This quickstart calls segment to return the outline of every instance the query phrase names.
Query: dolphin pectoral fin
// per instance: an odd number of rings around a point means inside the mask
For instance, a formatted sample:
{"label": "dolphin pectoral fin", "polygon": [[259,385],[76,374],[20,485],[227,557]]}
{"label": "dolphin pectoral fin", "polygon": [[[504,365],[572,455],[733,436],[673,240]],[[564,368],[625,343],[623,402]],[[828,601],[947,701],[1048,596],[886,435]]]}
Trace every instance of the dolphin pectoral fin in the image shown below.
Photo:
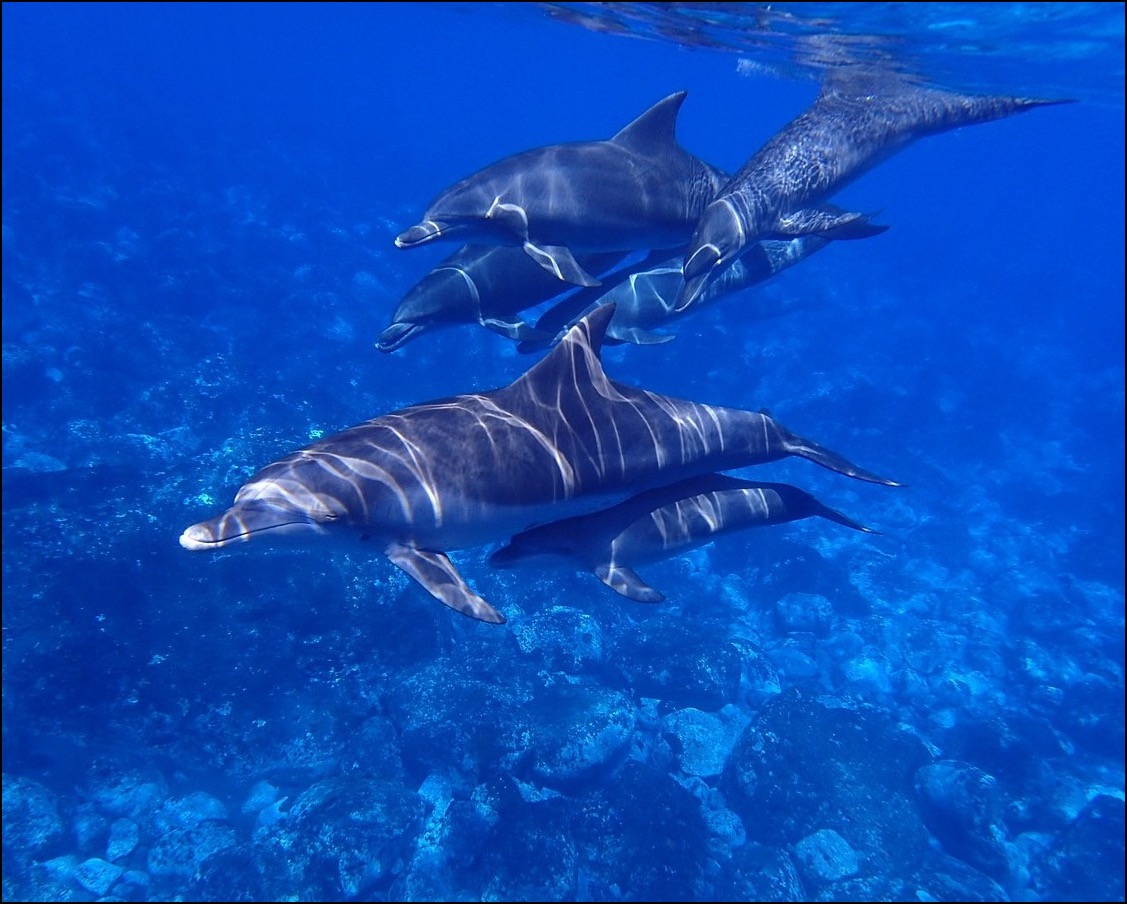
{"label": "dolphin pectoral fin", "polygon": [[554,335],[546,341],[522,341],[518,343],[516,349],[518,354],[526,355],[531,354],[538,354],[553,346],[556,337]]}
{"label": "dolphin pectoral fin", "polygon": [[639,345],[646,345],[661,344],[671,341],[676,337],[671,334],[663,334],[636,327],[617,328],[612,325],[612,329],[608,331],[608,337]]}
{"label": "dolphin pectoral fin", "polygon": [[851,240],[867,238],[882,234],[888,231],[890,226],[882,224],[876,224],[864,219],[821,234],[825,237],[836,240]]}
{"label": "dolphin pectoral fin", "polygon": [[792,211],[780,218],[775,231],[782,236],[796,237],[806,235],[818,235],[828,239],[845,240],[865,238],[885,232],[890,227],[872,223],[869,216],[863,213],[846,211],[830,206],[822,206]]}
{"label": "dolphin pectoral fin", "polygon": [[649,586],[629,567],[606,564],[597,566],[594,571],[601,581],[619,594],[639,602],[654,603],[664,601],[665,595]]}
{"label": "dolphin pectoral fin", "polygon": [[385,551],[390,561],[419,583],[433,596],[445,605],[466,616],[489,623],[500,624],[505,622],[505,617],[483,599],[472,591],[444,553],[432,550],[425,550],[402,544],[393,544]]}
{"label": "dolphin pectoral fin", "polygon": [[514,317],[491,316],[487,317],[482,316],[479,320],[480,324],[490,330],[510,339],[518,341],[543,343],[548,342],[553,338],[553,334],[534,328],[521,319]]}
{"label": "dolphin pectoral fin", "polygon": [[598,286],[602,283],[590,274],[578,263],[570,250],[565,246],[537,245],[527,240],[523,245],[525,252],[542,267],[556,276],[560,280],[580,286]]}

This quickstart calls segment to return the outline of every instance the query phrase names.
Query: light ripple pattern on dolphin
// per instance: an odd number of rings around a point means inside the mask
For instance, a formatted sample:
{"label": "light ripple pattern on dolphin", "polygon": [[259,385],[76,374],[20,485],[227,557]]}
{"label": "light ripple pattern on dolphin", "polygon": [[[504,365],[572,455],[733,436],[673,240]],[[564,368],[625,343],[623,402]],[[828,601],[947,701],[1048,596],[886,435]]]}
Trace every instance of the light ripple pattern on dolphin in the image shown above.
{"label": "light ripple pattern on dolphin", "polygon": [[681,400],[618,383],[605,374],[598,354],[614,306],[603,306],[579,322],[556,348],[509,386],[488,392],[451,397],[386,414],[319,441],[263,468],[238,492],[230,511],[185,529],[179,542],[189,550],[213,550],[253,537],[350,532],[367,541],[452,609],[485,621],[502,622],[504,617],[469,588],[447,557],[446,551],[496,542],[537,525],[602,509],[640,492],[705,473],[733,469],[796,455],[848,476],[885,485],[898,484],[860,468],[814,442],[794,434],[766,414]]}

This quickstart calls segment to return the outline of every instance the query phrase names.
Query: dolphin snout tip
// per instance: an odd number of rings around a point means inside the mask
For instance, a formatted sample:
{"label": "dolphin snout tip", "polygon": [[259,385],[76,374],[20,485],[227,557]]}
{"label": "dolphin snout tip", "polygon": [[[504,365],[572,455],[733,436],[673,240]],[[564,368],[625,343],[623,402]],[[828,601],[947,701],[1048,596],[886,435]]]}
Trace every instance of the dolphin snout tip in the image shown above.
{"label": "dolphin snout tip", "polygon": [[375,343],[375,347],[382,352],[389,353],[397,350],[403,346],[421,330],[421,325],[405,322],[399,322],[391,325],[383,331]]}
{"label": "dolphin snout tip", "polygon": [[421,223],[411,227],[398,235],[394,241],[395,246],[402,249],[414,247],[425,243],[441,235],[442,230],[440,225],[427,219]]}
{"label": "dolphin snout tip", "polygon": [[187,550],[196,551],[213,548],[217,545],[212,532],[203,524],[196,524],[189,527],[180,535],[179,540],[180,545]]}
{"label": "dolphin snout tip", "polygon": [[704,290],[707,277],[707,273],[690,280],[686,280],[674,304],[674,313],[682,313],[696,302]]}

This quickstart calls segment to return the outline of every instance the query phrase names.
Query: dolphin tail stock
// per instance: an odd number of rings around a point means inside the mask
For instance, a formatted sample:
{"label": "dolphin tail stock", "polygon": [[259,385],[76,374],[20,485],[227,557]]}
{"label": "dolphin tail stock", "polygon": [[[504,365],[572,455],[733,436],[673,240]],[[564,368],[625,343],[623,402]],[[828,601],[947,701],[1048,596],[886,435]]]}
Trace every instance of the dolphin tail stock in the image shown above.
{"label": "dolphin tail stock", "polygon": [[466,616],[492,624],[503,624],[506,620],[503,615],[470,588],[444,553],[432,550],[426,550],[404,544],[394,543],[388,547],[386,553],[390,561],[414,579],[443,604]]}
{"label": "dolphin tail stock", "polygon": [[886,486],[901,487],[905,484],[880,476],[855,465],[842,456],[809,439],[798,435],[784,427],[772,418],[782,440],[784,447],[789,454],[804,458],[835,472],[861,480]]}

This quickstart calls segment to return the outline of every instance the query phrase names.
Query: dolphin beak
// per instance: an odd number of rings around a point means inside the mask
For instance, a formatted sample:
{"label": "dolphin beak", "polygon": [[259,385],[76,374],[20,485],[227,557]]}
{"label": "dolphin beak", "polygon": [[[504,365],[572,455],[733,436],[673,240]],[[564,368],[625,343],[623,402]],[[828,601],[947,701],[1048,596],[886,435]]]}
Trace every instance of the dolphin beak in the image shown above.
{"label": "dolphin beak", "polygon": [[429,220],[425,220],[401,233],[394,241],[397,248],[411,248],[424,244],[441,236],[444,228],[442,224]]}
{"label": "dolphin beak", "polygon": [[384,330],[375,344],[377,349],[383,352],[392,352],[400,348],[424,329],[420,323],[400,322],[392,324]]}
{"label": "dolphin beak", "polygon": [[322,533],[325,529],[311,518],[303,513],[256,501],[248,504],[235,505],[221,516],[192,525],[181,534],[179,541],[182,547],[191,551],[216,550],[239,541],[248,541],[263,535],[274,537],[296,533]]}
{"label": "dolphin beak", "polygon": [[685,282],[674,306],[674,314],[683,312],[696,303],[705,290],[708,277],[707,273]]}
{"label": "dolphin beak", "polygon": [[223,517],[191,525],[182,533],[179,539],[180,544],[183,548],[193,551],[216,549],[231,541],[222,537],[222,531],[218,528]]}
{"label": "dolphin beak", "polygon": [[711,274],[721,260],[720,252],[714,245],[708,244],[696,249],[684,263],[683,274],[685,283],[679,294],[673,312],[681,313],[698,301],[705,290]]}

